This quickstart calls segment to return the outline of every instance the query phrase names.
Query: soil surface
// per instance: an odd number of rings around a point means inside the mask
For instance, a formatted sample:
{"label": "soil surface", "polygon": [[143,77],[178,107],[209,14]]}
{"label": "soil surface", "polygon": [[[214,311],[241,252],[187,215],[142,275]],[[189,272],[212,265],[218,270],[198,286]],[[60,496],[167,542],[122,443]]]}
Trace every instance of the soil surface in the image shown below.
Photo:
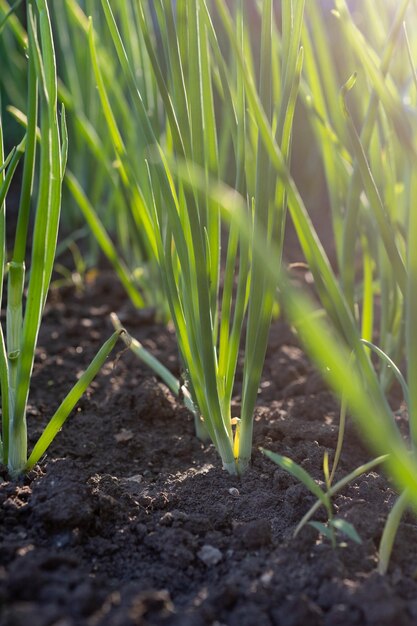
{"label": "soil surface", "polygon": [[[410,514],[403,519],[387,577],[376,573],[378,545],[384,522],[396,496],[385,476],[375,472],[362,476],[340,493],[333,502],[336,514],[354,525],[362,540],[362,546],[341,535],[336,549],[310,525],[293,538],[294,528],[315,500],[306,489],[258,451],[259,445],[290,457],[322,481],[323,453],[333,454],[338,428],[338,406],[303,353],[286,325],[279,321],[273,325],[256,415],[252,466],[242,480],[225,473],[213,448],[195,438],[192,418],[161,382],[129,352],[114,352],[58,436],[42,463],[27,476],[12,482],[3,469],[0,487],[0,626],[355,626],[404,626],[417,624],[417,523]],[[128,329],[175,373],[180,374],[173,330],[154,323],[152,312],[137,313],[129,306],[120,287],[105,273],[80,292],[69,288],[51,293],[40,336],[28,414],[31,446],[62,398],[111,332],[109,313],[116,309]],[[372,457],[360,444],[353,426],[349,424],[337,479]],[[326,522],[325,510],[320,509],[313,519]]]}

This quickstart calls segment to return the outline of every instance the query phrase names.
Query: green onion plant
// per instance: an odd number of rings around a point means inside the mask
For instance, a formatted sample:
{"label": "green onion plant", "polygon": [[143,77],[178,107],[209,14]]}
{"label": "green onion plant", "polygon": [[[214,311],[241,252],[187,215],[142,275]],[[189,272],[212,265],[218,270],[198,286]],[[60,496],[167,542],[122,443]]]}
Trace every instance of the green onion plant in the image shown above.
{"label": "green onion plant", "polygon": [[[31,468],[41,457],[114,346],[121,331],[117,331],[103,346],[93,361],[58,408],[28,457],[26,411],[39,329],[53,270],[61,206],[61,190],[67,156],[67,138],[64,107],[58,114],[55,57],[47,0],[28,0],[27,7],[28,39],[27,44],[27,98],[26,107],[27,129],[22,141],[5,158],[3,144],[3,128],[0,124],[0,159],[1,165],[0,184],[0,290],[7,275],[7,296],[5,329],[0,326],[0,379],[2,414],[2,425],[0,445],[0,459],[13,476]],[[8,262],[6,234],[6,199],[17,165],[23,158],[23,169],[14,245]],[[27,284],[25,266],[30,230],[32,203],[34,207],[34,224],[31,239],[32,251]]]}
{"label": "green onion plant", "polygon": [[[366,3],[378,26],[375,40],[382,47],[378,51],[357,27],[344,0],[335,0],[335,15],[357,70],[367,78],[367,89],[356,85],[356,72],[348,79],[337,97],[334,71],[320,74],[320,61],[324,62],[323,41],[317,34],[324,33],[317,8],[309,5],[314,17],[312,30],[303,33],[308,68],[306,81],[301,88],[320,146],[331,205],[340,280],[334,273],[288,172],[281,175],[286,184],[290,210],[306,260],[314,278],[321,309],[296,292],[285,277],[281,278],[281,302],[289,318],[295,325],[305,346],[334,390],[342,397],[357,420],[371,448],[379,454],[387,455],[385,466],[398,485],[401,494],[388,517],[381,540],[379,572],[386,573],[397,528],[404,510],[417,504],[417,460],[415,455],[416,411],[415,384],[417,358],[415,332],[417,311],[416,289],[417,271],[415,234],[417,226],[414,199],[416,191],[415,105],[416,75],[413,64],[413,42],[406,37],[417,17],[415,10],[406,0],[393,7],[394,17],[388,37],[383,19]],[[396,377],[402,387],[408,411],[410,428],[410,445],[406,444],[397,428],[386,396],[390,382]],[[292,462],[275,455],[274,460],[287,469],[312,488],[311,478],[301,474]],[[329,503],[315,487],[319,505],[324,504],[329,512]],[[405,376],[395,363],[405,356]],[[380,308],[380,322],[376,324],[377,303]],[[404,81],[404,65],[408,65],[409,73]],[[334,491],[328,485],[327,496]]]}
{"label": "green onion plant", "polygon": [[[267,251],[276,240],[282,243],[286,211],[286,192],[278,180],[259,129],[262,125],[274,128],[273,137],[279,145],[286,163],[290,160],[292,124],[302,64],[300,41],[304,3],[291,1],[283,5],[283,33],[282,37],[273,19],[272,1],[262,3],[259,69],[255,70],[247,20],[247,3],[236,1],[233,18],[223,0],[210,4],[204,0],[179,0],[174,11],[171,1],[159,0],[154,4],[159,41],[149,16],[147,1],[136,2],[138,28],[146,49],[163,111],[165,134],[158,138],[148,117],[142,90],[129,54],[131,42],[122,36],[110,2],[103,0],[102,4],[124,79],[129,86],[137,135],[146,141],[133,149],[124,140],[123,119],[113,113],[97,57],[97,45],[93,24],[90,30],[90,49],[98,88],[107,122],[118,158],[132,184],[140,190],[143,211],[154,234],[155,250],[165,294],[176,331],[180,355],[190,395],[201,417],[196,424],[199,436],[208,433],[228,472],[241,474],[246,470],[251,456],[253,416],[275,300],[277,279],[266,273],[253,250],[253,241],[260,236]],[[225,177],[227,168],[227,178],[234,178],[234,187],[245,199],[245,211],[251,222],[251,237],[244,241],[234,225],[222,232],[219,205],[208,192],[208,185]],[[244,353],[241,414],[237,416],[230,414],[240,348]],[[229,57],[221,47],[219,31],[229,44]],[[195,166],[201,173],[200,189],[195,179]],[[215,29],[212,17],[215,8],[217,17]]]}

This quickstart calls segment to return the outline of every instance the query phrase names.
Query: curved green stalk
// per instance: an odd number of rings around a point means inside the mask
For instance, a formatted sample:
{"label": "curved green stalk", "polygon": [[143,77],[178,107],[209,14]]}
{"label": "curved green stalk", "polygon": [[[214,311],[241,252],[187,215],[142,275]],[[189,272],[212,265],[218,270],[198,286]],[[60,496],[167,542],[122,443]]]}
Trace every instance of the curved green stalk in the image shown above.
{"label": "curved green stalk", "polygon": [[105,361],[114,347],[118,339],[126,332],[123,328],[114,332],[112,336],[105,342],[93,360],[74,386],[62,402],[57,410],[51,418],[38,440],[24,466],[25,471],[30,470],[41,458],[69,416],[72,410],[102,367]]}
{"label": "curved green stalk", "polygon": [[[136,339],[125,333],[121,336],[127,347],[131,349],[134,354],[146,365],[156,373],[177,398],[181,395],[185,406],[192,414],[196,420],[200,421],[200,416],[193,402],[190,394],[185,386],[181,384],[179,380],[157,359]],[[111,319],[113,326],[116,330],[123,330],[120,321],[115,313],[111,313]]]}
{"label": "curved green stalk", "polygon": [[383,575],[387,573],[392,550],[402,516],[410,505],[410,498],[407,490],[405,490],[397,500],[391,510],[385,523],[379,547],[379,553],[378,570],[379,574]]}
{"label": "curved green stalk", "polygon": [[404,400],[408,408],[410,405],[409,392],[409,388],[403,375],[398,367],[390,357],[382,350],[377,346],[371,342],[361,338],[362,343],[370,349],[390,368],[400,385],[402,389]]}

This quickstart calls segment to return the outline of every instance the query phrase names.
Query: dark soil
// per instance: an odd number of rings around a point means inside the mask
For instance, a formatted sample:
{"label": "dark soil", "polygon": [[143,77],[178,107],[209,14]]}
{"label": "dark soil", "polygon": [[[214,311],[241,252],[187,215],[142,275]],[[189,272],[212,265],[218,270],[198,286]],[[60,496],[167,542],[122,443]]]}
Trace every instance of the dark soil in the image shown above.
{"label": "dark soil", "polygon": [[[256,416],[252,466],[243,480],[226,475],[212,446],[203,444],[194,437],[192,418],[161,383],[130,353],[113,354],[55,441],[41,465],[24,478],[11,482],[4,471],[0,489],[0,626],[215,626],[355,626],[404,626],[417,624],[417,524],[410,514],[401,525],[388,575],[382,578],[376,573],[377,549],[383,525],[395,497],[388,481],[376,471],[361,477],[334,499],[336,514],[352,523],[364,542],[360,546],[348,540],[336,550],[310,525],[293,538],[294,528],[314,501],[308,490],[257,451],[260,445],[291,457],[320,480],[324,451],[333,452],[337,435],[338,407],[283,322],[274,323]],[[179,373],[173,331],[154,323],[151,314],[131,311],[120,288],[104,274],[81,295],[70,289],[52,293],[41,332],[28,414],[32,444],[65,393],[111,331],[109,312],[118,309],[127,328],[175,372]],[[338,478],[371,457],[361,446],[353,428],[349,424]],[[324,511],[320,509],[314,519],[326,521]]]}

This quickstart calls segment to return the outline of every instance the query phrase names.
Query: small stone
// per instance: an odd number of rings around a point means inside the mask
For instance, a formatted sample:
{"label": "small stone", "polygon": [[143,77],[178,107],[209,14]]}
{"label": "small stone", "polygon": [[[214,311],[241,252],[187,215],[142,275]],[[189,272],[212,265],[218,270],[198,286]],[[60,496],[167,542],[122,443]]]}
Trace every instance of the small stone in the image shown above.
{"label": "small stone", "polygon": [[233,487],[228,490],[228,491],[231,496],[237,498],[240,496],[240,493],[238,489],[234,487]]}
{"label": "small stone", "polygon": [[72,540],[73,536],[71,532],[64,532],[54,535],[56,536],[53,538],[53,542],[56,548],[64,548],[70,545],[71,545]]}
{"label": "small stone", "polygon": [[172,526],[174,519],[174,517],[172,513],[171,512],[167,512],[160,518],[159,523],[160,525],[165,526]]}
{"label": "small stone", "polygon": [[206,566],[210,566],[217,565],[222,559],[222,554],[220,550],[210,545],[204,545],[201,549],[197,554],[199,558]]}
{"label": "small stone", "polygon": [[119,432],[114,435],[114,437],[117,443],[125,443],[129,441],[134,438],[134,434],[131,430],[123,428],[119,431]]}
{"label": "small stone", "polygon": [[273,578],[274,574],[272,570],[268,570],[262,574],[260,579],[262,584],[265,586],[269,586]]}
{"label": "small stone", "polygon": [[125,479],[127,482],[140,483],[143,481],[143,477],[141,474],[138,474],[128,477]]}
{"label": "small stone", "polygon": [[127,492],[133,496],[141,495],[144,490],[143,481],[143,474],[137,474],[126,478],[120,479],[120,484]]}

